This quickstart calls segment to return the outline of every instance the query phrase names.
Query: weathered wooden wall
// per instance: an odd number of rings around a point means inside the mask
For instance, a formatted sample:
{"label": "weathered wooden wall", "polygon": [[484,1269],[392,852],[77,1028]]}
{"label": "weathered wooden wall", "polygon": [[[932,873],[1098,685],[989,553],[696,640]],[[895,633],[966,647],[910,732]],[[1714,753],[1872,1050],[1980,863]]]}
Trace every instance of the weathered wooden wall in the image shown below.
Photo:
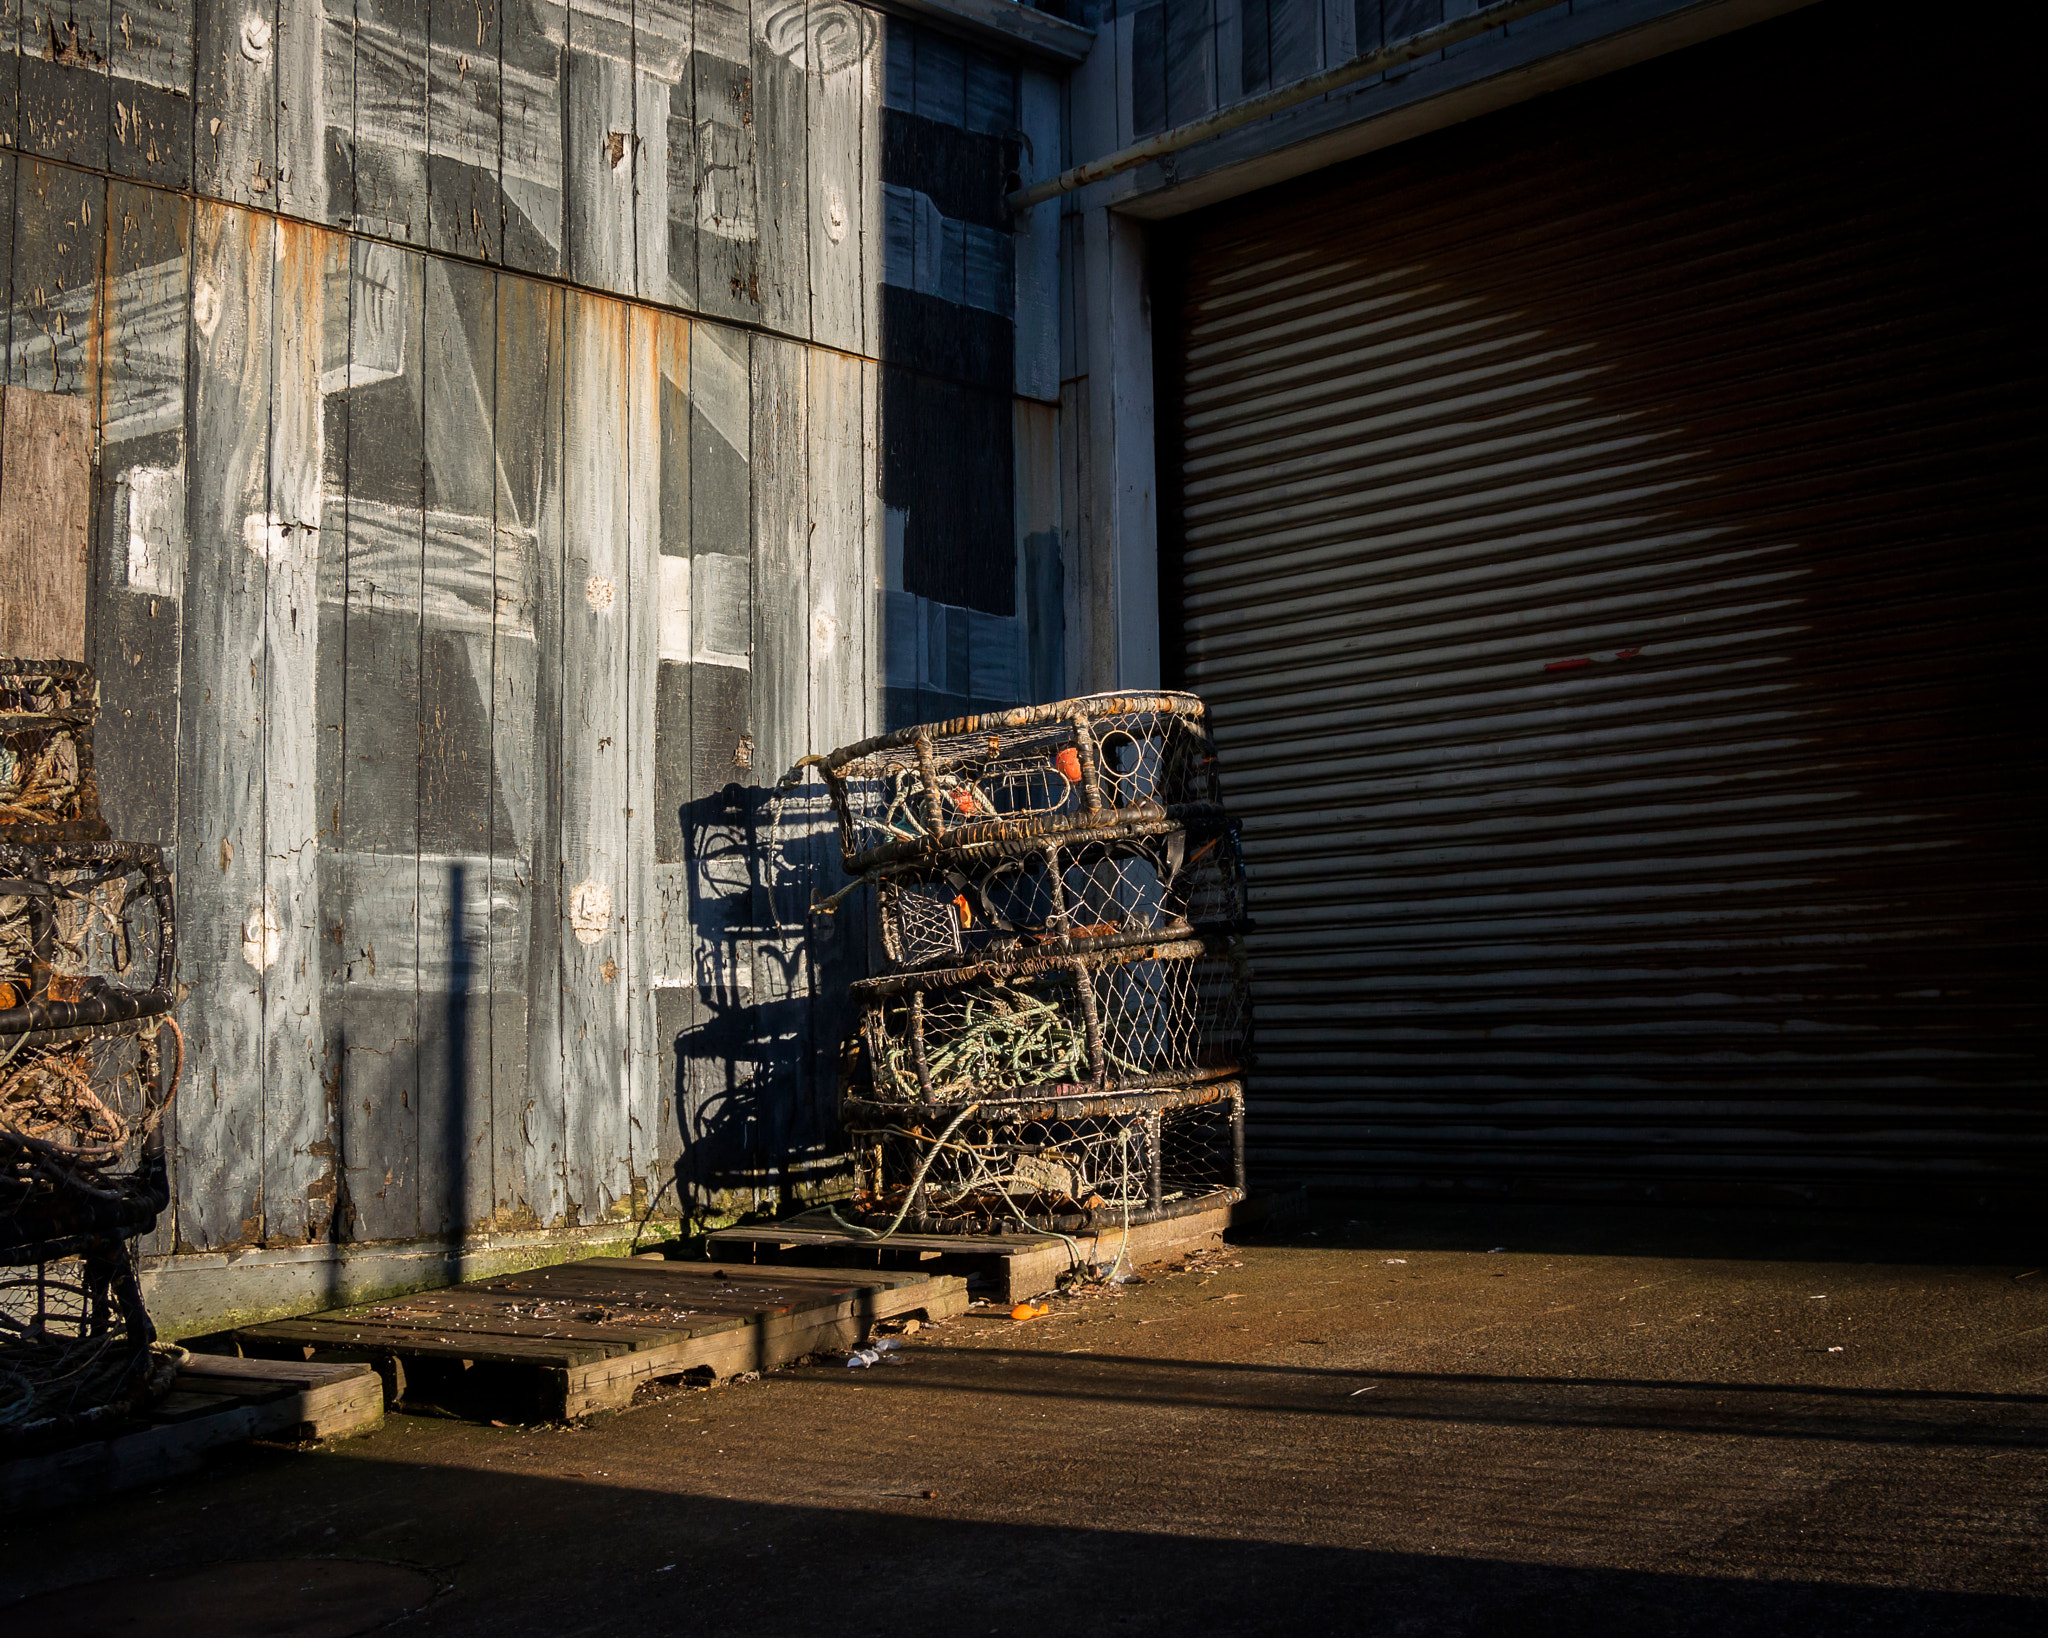
{"label": "weathered wooden wall", "polygon": [[[176,860],[190,1069],[172,1134],[175,1200],[150,1252],[445,1239],[486,1230],[587,1224],[806,1191],[831,1180],[839,983],[866,960],[860,915],[806,924],[812,886],[835,870],[819,803],[793,804],[779,839],[768,835],[767,787],[795,757],[881,729],[891,612],[901,600],[989,620],[973,697],[997,705],[1058,687],[1056,599],[1033,667],[1017,564],[1044,561],[1058,512],[1012,506],[1015,447],[1049,448],[1044,425],[1012,433],[1015,262],[990,228],[970,257],[943,225],[923,290],[885,255],[887,190],[995,205],[1016,120],[1015,68],[941,43],[918,63],[917,30],[838,0],[277,0],[253,10],[199,0],[121,0],[64,14],[10,8],[0,75],[0,269],[7,383],[84,403],[96,454],[88,649],[102,676],[101,787],[117,833],[161,842]],[[890,508],[927,530],[922,582],[891,580]],[[923,411],[943,387],[986,399],[972,446]],[[960,93],[903,140],[898,102]],[[925,442],[891,469],[892,413]],[[890,63],[909,60],[915,87],[890,90]],[[895,301],[925,301],[914,337]]]}

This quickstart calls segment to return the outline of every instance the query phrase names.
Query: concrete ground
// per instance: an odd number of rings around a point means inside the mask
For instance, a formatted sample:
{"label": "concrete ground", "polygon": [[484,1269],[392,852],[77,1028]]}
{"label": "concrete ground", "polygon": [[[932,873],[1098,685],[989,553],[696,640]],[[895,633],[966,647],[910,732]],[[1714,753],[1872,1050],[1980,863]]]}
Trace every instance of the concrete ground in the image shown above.
{"label": "concrete ground", "polygon": [[[502,1428],[400,1414],[379,1435],[317,1452],[244,1448],[198,1479],[0,1530],[0,1580],[16,1599],[113,1577],[126,1584],[0,1612],[8,1631],[346,1634],[421,1599],[377,1590],[380,1564],[413,1566],[434,1596],[399,1631],[477,1635],[873,1633],[1531,1635],[2048,1632],[2048,1276],[2006,1229],[1879,1220],[1416,1207],[1324,1214],[1112,1292],[1063,1300],[1046,1319],[970,1318],[910,1338],[896,1366],[806,1364],[733,1386],[655,1389],[630,1411],[583,1429]],[[232,1573],[203,1567],[246,1559],[290,1562]]]}

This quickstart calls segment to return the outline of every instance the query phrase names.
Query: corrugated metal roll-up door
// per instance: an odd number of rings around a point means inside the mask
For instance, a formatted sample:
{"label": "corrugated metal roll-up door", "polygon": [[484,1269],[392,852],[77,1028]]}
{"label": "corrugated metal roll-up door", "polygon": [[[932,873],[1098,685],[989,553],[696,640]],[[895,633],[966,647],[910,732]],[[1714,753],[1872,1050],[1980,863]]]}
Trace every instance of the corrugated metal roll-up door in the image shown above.
{"label": "corrugated metal roll-up door", "polygon": [[1194,224],[1184,239],[1177,389],[1165,408],[1167,579],[1177,585],[1185,680],[1208,699],[1252,877],[1259,1054],[1250,1117],[1262,1175],[1377,1186],[1850,1199],[1871,1188],[1967,1202],[2034,1188],[2043,1176],[2041,733],[2040,347],[2019,110],[1985,82],[1899,94],[1837,43],[1845,15],[1826,7],[1475,124]]}

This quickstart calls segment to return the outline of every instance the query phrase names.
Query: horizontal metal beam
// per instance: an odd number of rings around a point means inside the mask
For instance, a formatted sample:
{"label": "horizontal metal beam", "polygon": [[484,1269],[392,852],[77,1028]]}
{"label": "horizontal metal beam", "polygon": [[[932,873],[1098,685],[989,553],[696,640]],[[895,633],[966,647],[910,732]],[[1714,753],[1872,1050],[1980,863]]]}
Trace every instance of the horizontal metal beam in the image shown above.
{"label": "horizontal metal beam", "polygon": [[1561,5],[1564,0],[1499,0],[1469,15],[1420,32],[1405,39],[1195,121],[1165,131],[1112,154],[1071,168],[1054,178],[1011,192],[1004,202],[1017,214],[1051,199],[1131,169],[1436,52],[1522,18]]}

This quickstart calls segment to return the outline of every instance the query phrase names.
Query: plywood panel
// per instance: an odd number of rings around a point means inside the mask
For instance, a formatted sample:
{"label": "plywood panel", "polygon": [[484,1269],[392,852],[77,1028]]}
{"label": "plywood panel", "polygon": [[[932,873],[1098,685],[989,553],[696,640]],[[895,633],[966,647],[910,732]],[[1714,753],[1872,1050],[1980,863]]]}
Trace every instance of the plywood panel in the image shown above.
{"label": "plywood panel", "polygon": [[628,315],[623,303],[573,292],[566,297],[565,503],[560,863],[568,901],[559,928],[563,1007],[561,1071],[567,1104],[568,1209],[580,1223],[600,1221],[629,1197],[630,1151],[626,1102],[627,949],[621,921],[628,904],[626,808],[629,804],[627,721],[629,456]]}
{"label": "plywood panel", "polygon": [[9,385],[0,414],[0,655],[76,660],[86,659],[90,563],[92,398],[82,395],[60,395]]}

